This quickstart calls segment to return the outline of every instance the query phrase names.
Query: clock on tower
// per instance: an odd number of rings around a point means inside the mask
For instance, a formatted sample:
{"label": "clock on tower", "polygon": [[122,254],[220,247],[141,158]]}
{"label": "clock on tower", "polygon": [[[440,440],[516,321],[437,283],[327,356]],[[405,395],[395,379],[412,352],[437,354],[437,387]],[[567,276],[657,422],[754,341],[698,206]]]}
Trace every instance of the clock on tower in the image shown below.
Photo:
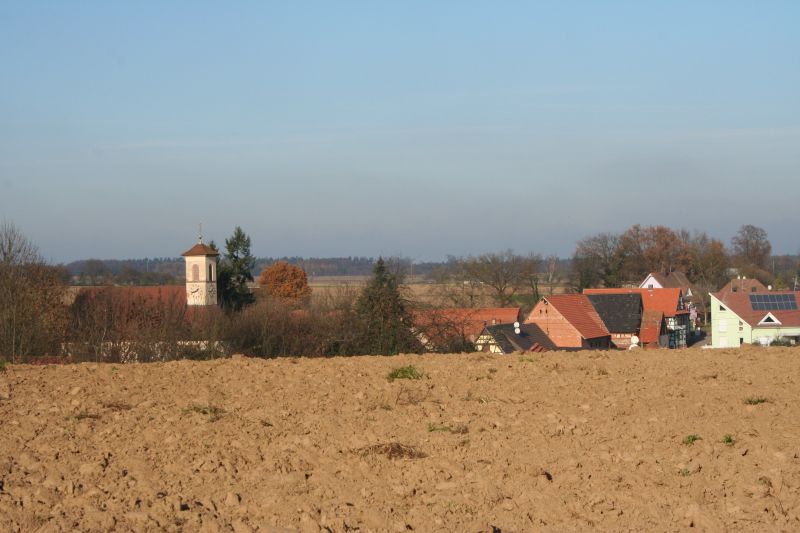
{"label": "clock on tower", "polygon": [[203,243],[201,236],[193,247],[182,254],[185,259],[186,269],[186,286],[187,304],[195,306],[217,305],[217,285],[216,258],[220,255],[217,251]]}

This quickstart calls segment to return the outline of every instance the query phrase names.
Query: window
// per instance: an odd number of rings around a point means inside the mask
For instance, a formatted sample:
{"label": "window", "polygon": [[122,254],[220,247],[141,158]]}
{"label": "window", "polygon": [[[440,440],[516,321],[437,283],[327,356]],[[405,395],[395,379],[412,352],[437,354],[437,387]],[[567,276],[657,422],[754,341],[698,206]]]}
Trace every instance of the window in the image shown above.
{"label": "window", "polygon": [[738,292],[738,287],[734,287],[736,286],[732,287],[732,292]]}
{"label": "window", "polygon": [[199,281],[199,265],[195,264],[193,265],[192,266],[192,281]]}
{"label": "window", "polygon": [[726,311],[725,307],[721,305],[719,307],[719,311],[723,311],[722,312]]}
{"label": "window", "polygon": [[757,288],[755,287],[751,287],[751,292],[757,292]]}
{"label": "window", "polygon": [[212,264],[209,264],[208,267],[208,281],[213,281],[213,268]]}

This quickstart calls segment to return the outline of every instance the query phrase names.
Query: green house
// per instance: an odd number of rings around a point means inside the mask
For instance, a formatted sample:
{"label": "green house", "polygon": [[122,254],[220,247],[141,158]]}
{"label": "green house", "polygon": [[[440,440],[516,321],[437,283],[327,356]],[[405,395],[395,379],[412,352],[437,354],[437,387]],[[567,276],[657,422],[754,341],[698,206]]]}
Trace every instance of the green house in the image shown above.
{"label": "green house", "polygon": [[767,346],[778,340],[795,344],[800,341],[800,310],[798,310],[798,296],[800,292],[784,291],[767,291],[763,292],[722,292],[710,294],[712,347],[717,348],[737,347],[743,344],[757,344]]}

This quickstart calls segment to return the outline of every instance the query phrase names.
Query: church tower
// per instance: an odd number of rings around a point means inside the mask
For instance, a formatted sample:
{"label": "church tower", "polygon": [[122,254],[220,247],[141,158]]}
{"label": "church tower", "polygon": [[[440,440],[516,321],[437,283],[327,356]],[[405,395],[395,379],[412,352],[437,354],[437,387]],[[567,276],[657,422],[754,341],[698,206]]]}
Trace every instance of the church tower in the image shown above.
{"label": "church tower", "polygon": [[208,306],[217,304],[217,268],[216,259],[220,253],[203,243],[201,235],[196,244],[181,255],[185,258],[186,270],[186,286],[187,304],[191,306]]}

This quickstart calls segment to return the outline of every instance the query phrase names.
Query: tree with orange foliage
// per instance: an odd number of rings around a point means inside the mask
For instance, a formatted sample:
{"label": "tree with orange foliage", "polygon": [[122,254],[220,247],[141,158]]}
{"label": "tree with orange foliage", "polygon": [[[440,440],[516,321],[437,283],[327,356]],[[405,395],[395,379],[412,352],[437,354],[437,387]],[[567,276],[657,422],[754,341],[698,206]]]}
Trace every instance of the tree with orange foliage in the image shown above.
{"label": "tree with orange foliage", "polygon": [[311,289],[308,284],[306,273],[302,268],[292,265],[284,261],[278,261],[262,271],[258,279],[258,284],[266,290],[267,294],[274,297],[288,299],[297,299],[305,297],[311,294]]}

